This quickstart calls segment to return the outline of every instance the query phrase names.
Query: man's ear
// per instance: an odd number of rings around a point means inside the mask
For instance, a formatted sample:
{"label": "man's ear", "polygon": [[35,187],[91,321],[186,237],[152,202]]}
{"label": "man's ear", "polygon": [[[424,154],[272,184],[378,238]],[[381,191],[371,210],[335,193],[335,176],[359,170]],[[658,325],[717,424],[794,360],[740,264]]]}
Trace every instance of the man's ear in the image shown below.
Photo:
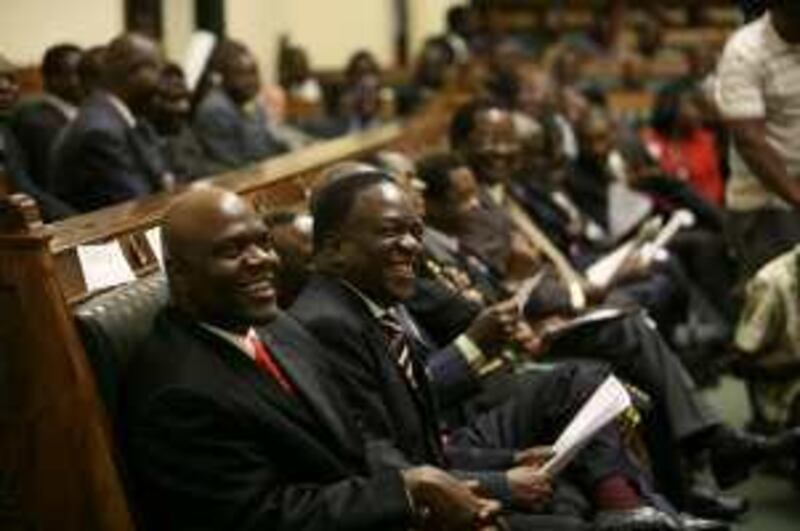
{"label": "man's ear", "polygon": [[172,256],[164,256],[164,267],[168,280],[169,288],[173,298],[182,298],[185,291],[186,281],[186,272],[187,270],[184,263],[180,258]]}
{"label": "man's ear", "polygon": [[347,244],[346,240],[342,237],[340,233],[333,233],[328,235],[322,243],[321,250],[316,254],[314,262],[319,270],[335,272],[341,271],[344,262]]}

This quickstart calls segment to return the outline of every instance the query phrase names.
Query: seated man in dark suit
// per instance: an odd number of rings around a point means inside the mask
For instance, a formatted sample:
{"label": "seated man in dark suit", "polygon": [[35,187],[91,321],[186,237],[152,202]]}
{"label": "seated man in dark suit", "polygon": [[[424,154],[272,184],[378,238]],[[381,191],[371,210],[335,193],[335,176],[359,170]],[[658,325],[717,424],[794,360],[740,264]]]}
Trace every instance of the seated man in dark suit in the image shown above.
{"label": "seated man in dark suit", "polygon": [[218,80],[218,85],[210,88],[200,102],[195,112],[193,127],[208,156],[212,161],[229,169],[237,168],[287,151],[287,146],[273,136],[265,108],[257,98],[261,84],[256,60],[245,46],[238,42],[229,40],[220,42],[212,60],[212,69]]}
{"label": "seated man in dark suit", "polygon": [[295,321],[277,310],[272,278],[277,261],[267,229],[253,209],[237,195],[213,187],[191,190],[171,207],[164,225],[165,258],[171,298],[124,376],[123,438],[135,495],[150,530],[320,530],[491,529],[497,503],[475,496],[467,485],[432,467],[408,467],[401,470],[370,471],[357,430],[340,410],[341,402],[329,384],[319,358],[322,348]]}
{"label": "seated man in dark suit", "polygon": [[371,458],[378,465],[389,468],[422,461],[470,471],[485,489],[504,501],[514,528],[582,529],[582,520],[597,511],[596,525],[601,529],[668,529],[679,524],[664,513],[643,506],[645,499],[654,503],[651,488],[622,453],[618,437],[611,426],[579,456],[565,477],[581,487],[581,508],[560,498],[564,484],[558,481],[552,508],[543,511],[542,477],[524,449],[536,443],[553,440],[591,389],[583,387],[570,369],[518,379],[502,405],[472,419],[466,426],[454,426],[442,442],[439,431],[442,422],[433,395],[453,380],[468,379],[465,359],[449,348],[437,349],[402,304],[412,295],[416,282],[415,263],[421,251],[422,224],[405,193],[383,172],[361,170],[324,185],[313,198],[315,273],[290,310],[328,349],[331,365],[339,376],[341,388],[366,439]]}
{"label": "seated man in dark suit", "polygon": [[160,55],[155,43],[141,35],[127,34],[113,40],[104,51],[104,88],[96,90],[82,106],[76,118],[63,132],[54,147],[50,188],[61,198],[81,212],[86,212],[119,202],[144,196],[171,187],[174,179],[165,164],[158,147],[157,137],[150,124],[140,116],[147,108],[156,89],[161,65]]}
{"label": "seated man in dark suit", "polygon": [[191,104],[191,93],[187,86],[183,71],[177,64],[169,63],[162,69],[156,93],[151,103],[148,116],[158,135],[163,155],[178,182],[187,182],[224,171],[225,167],[209,160],[189,122],[189,116]]}
{"label": "seated man in dark suit", "polygon": [[66,217],[74,212],[70,207],[40,187],[32,178],[29,172],[27,158],[9,125],[12,110],[17,101],[19,93],[19,88],[14,66],[0,55],[0,173],[9,180],[0,184],[9,188],[8,192],[19,192],[27,194],[36,201],[45,221],[50,221]]}
{"label": "seated man in dark suit", "polygon": [[[679,359],[649,320],[640,311],[580,329],[562,337],[547,353],[552,358],[589,358],[610,363],[616,372],[649,394],[655,405],[654,413],[663,418],[666,428],[647,432],[654,444],[664,451],[652,451],[656,455],[671,455],[678,451],[693,454],[710,451],[715,475],[722,486],[726,487],[745,478],[752,463],[770,453],[781,453],[790,442],[783,437],[768,441],[733,432],[707,404]],[[420,177],[426,185],[425,193],[427,220],[440,239],[458,254],[466,245],[459,228],[468,225],[480,228],[484,237],[499,242],[508,237],[489,222],[480,223],[485,214],[481,209],[479,189],[473,174],[459,157],[435,155],[420,162]],[[559,280],[542,285],[532,293],[526,305],[526,312],[534,327],[549,318],[568,319],[574,315],[568,292]],[[673,478],[669,488],[662,486],[678,504],[684,496],[684,485],[673,459],[658,459],[653,462],[657,478]],[[483,281],[473,282],[475,286],[496,285],[495,277],[503,278],[496,268],[481,261],[480,255],[472,255],[472,263],[477,262],[478,267],[469,267],[471,277],[485,277]],[[496,300],[491,290],[481,289],[488,301]],[[498,209],[497,216],[504,216],[505,212]]]}
{"label": "seated man in dark suit", "polygon": [[27,156],[29,171],[36,184],[41,187],[46,187],[47,183],[49,157],[53,143],[61,130],[76,117],[84,93],[77,72],[78,65],[81,59],[81,50],[77,46],[69,44],[61,44],[49,48],[44,55],[41,70],[44,87],[44,95],[29,102],[23,102],[14,114],[11,127]]}

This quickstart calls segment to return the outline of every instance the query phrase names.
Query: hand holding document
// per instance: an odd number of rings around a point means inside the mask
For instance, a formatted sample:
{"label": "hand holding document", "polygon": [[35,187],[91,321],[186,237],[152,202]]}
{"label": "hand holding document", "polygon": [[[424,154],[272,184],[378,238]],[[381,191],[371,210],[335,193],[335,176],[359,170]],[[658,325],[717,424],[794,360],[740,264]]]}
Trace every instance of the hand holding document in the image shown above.
{"label": "hand holding document", "polygon": [[631,400],[627,391],[621,382],[612,375],[601,384],[576,415],[552,447],[554,454],[543,466],[539,472],[553,477],[559,473],[568,465],[581,449],[585,447],[598,432],[631,405]]}

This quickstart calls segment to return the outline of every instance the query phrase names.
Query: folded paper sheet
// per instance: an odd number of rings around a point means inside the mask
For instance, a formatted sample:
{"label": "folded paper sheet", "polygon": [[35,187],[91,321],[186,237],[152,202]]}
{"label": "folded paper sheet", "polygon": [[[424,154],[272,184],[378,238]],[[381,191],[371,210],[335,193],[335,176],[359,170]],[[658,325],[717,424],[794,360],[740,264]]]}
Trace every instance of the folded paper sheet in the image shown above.
{"label": "folded paper sheet", "polygon": [[554,456],[542,467],[542,472],[551,476],[555,476],[568,465],[578,452],[603,428],[621,413],[631,406],[631,400],[627,391],[621,382],[612,375],[607,378],[596,390],[562,433],[553,446]]}
{"label": "folded paper sheet", "polygon": [[133,281],[137,278],[128,263],[118,242],[113,240],[112,242],[103,244],[77,246],[77,252],[86,287],[88,291],[100,290]]}

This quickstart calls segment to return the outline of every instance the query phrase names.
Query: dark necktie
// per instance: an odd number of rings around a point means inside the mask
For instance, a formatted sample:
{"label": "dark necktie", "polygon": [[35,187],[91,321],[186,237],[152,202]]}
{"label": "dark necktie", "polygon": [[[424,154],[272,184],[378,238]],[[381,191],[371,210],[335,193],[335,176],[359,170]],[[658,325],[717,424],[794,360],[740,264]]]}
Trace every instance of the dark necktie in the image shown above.
{"label": "dark necktie", "polygon": [[283,390],[290,394],[294,394],[294,388],[262,341],[254,334],[249,334],[246,339],[251,346],[255,355],[254,361],[258,368],[271,377],[278,383]]}
{"label": "dark necktie", "polygon": [[389,343],[389,354],[395,361],[401,373],[407,382],[413,389],[417,389],[417,382],[415,376],[408,335],[401,321],[396,308],[390,308],[383,315],[380,320],[383,329]]}

